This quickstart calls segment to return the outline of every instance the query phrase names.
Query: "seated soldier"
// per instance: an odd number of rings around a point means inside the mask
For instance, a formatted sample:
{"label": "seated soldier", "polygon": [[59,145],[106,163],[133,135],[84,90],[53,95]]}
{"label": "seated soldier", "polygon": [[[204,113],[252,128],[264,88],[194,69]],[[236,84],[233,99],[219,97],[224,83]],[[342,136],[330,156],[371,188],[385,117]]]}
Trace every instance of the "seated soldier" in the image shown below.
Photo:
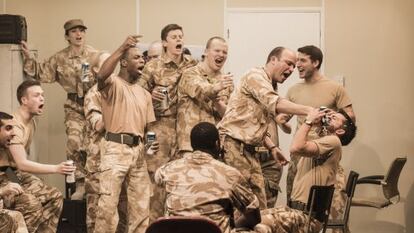
{"label": "seated soldier", "polygon": [[204,216],[212,220],[221,228],[222,232],[226,233],[230,232],[232,227],[232,206],[239,210],[242,215],[235,223],[236,227],[246,227],[251,228],[260,221],[260,216],[258,199],[252,192],[248,184],[239,171],[219,161],[220,151],[219,135],[218,131],[214,125],[206,122],[198,123],[191,131],[190,138],[193,152],[185,154],[183,158],[168,163],[159,168],[155,174],[155,182],[166,190],[167,196],[165,207],[165,214],[168,216]]}
{"label": "seated soldier", "polygon": [[[35,122],[34,117],[43,113],[44,100],[43,91],[38,81],[26,80],[17,87],[17,98],[20,104],[19,108],[15,112],[10,124],[14,131],[15,136],[9,140],[9,149],[0,149],[0,166],[3,171],[9,171],[8,176],[3,172],[0,175],[1,182],[9,182],[15,179],[21,186],[25,195],[19,195],[19,200],[22,205],[13,205],[15,210],[19,210],[24,216],[29,232],[56,232],[58,221],[61,213],[63,202],[63,197],[58,189],[47,185],[39,178],[30,173],[46,174],[50,173],[69,174],[75,170],[75,167],[66,162],[55,165],[38,163],[27,159],[35,128]],[[37,213],[28,209],[32,208],[32,205],[39,208]]]}
{"label": "seated soldier", "polygon": [[[308,216],[302,211],[305,210],[311,186],[316,185],[328,186],[333,185],[336,181],[336,171],[338,167],[342,152],[342,145],[348,145],[356,135],[356,126],[346,112],[342,110],[338,112],[331,112],[321,111],[315,109],[306,116],[305,124],[301,125],[294,137],[291,146],[291,154],[301,154],[298,164],[298,170],[294,182],[290,207],[279,207],[265,210],[261,212],[262,220],[261,228],[278,226],[278,231],[272,230],[272,232],[305,232]],[[318,127],[317,131],[320,132],[320,138],[313,140],[308,140],[307,136],[310,131],[311,127]],[[321,228],[321,223],[312,218],[310,232],[319,232]],[[322,118],[324,118],[324,122],[322,125]]]}

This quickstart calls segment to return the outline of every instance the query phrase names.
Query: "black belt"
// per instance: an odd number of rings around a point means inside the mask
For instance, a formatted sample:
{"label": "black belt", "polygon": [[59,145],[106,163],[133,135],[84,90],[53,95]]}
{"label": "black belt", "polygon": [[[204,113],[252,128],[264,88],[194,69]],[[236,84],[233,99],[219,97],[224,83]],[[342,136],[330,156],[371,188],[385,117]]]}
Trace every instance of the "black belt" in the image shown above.
{"label": "black belt", "polygon": [[75,102],[81,106],[83,106],[84,102],[84,97],[79,97],[77,93],[68,93],[67,96],[67,98]]}
{"label": "black belt", "polygon": [[247,144],[242,141],[231,137],[231,138],[237,142],[242,145],[243,149],[244,150],[248,152],[253,155],[257,154],[255,153],[258,152],[265,152],[269,151],[264,147],[262,146],[250,145],[252,144]]}
{"label": "black belt", "polygon": [[135,146],[139,145],[142,141],[142,138],[143,137],[134,135],[122,133],[116,133],[106,132],[105,134],[105,138],[106,140],[116,142],[122,144],[126,144],[130,146]]}

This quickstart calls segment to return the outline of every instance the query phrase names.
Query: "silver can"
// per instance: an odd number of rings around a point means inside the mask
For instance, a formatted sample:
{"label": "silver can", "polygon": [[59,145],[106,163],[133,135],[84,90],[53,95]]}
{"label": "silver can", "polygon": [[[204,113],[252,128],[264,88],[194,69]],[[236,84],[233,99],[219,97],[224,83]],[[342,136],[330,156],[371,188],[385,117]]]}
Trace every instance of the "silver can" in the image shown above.
{"label": "silver can", "polygon": [[156,133],[151,131],[148,131],[146,134],[146,144],[152,144],[156,139]]}
{"label": "silver can", "polygon": [[[75,183],[75,172],[73,171],[70,175],[66,175],[66,183]],[[69,163],[73,166],[74,163],[73,160],[68,160],[67,163]]]}
{"label": "silver can", "polygon": [[82,77],[81,78],[82,82],[87,82],[91,81],[89,79],[88,72],[90,67],[89,63],[85,62],[86,63],[82,63],[81,68],[81,73]]}
{"label": "silver can", "polygon": [[159,89],[162,94],[166,96],[164,98],[161,102],[161,109],[164,109],[165,110],[169,108],[169,102],[168,91],[167,87],[162,87]]}

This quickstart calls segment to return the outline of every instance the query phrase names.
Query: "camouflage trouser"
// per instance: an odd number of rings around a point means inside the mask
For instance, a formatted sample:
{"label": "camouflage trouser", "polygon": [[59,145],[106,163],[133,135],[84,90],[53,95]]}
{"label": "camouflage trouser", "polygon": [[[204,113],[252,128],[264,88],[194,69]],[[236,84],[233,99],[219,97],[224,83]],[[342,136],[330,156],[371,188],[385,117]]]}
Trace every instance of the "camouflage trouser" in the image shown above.
{"label": "camouflage trouser", "polygon": [[[340,190],[345,190],[346,186],[347,178],[344,171],[343,166],[339,165],[337,170],[336,177],[335,189],[332,201],[330,212],[330,219],[342,219],[343,217],[344,212],[346,203],[346,194]],[[335,229],[331,231],[334,232],[341,232],[343,231],[339,229]],[[348,228],[347,230],[343,233],[350,232]]]}
{"label": "camouflage trouser", "polygon": [[255,226],[255,231],[262,233],[266,232],[279,233],[303,233],[307,232],[312,233],[312,232],[316,233],[320,231],[322,227],[321,223],[315,219],[311,218],[310,223],[309,231],[307,231],[307,225],[309,218],[304,212],[294,209],[287,207],[275,207],[277,208],[272,208],[261,211],[261,223]]}
{"label": "camouflage trouser", "polygon": [[[33,195],[42,206],[41,217],[41,222],[39,226],[37,231],[44,233],[52,232],[56,232],[59,219],[62,211],[63,203],[63,195],[57,188],[48,186],[39,178],[29,173],[17,171],[16,174],[24,191]],[[30,224],[26,221],[28,228]]]}
{"label": "camouflage trouser", "polygon": [[86,121],[85,117],[83,113],[83,108],[77,109],[75,110],[73,105],[65,104],[64,108],[65,112],[65,122],[67,139],[67,143],[66,150],[67,158],[73,160],[76,167],[75,176],[76,180],[83,179],[86,175],[85,165],[86,161],[86,149],[84,143],[86,136]]}
{"label": "camouflage trouser", "polygon": [[257,197],[259,201],[260,209],[266,209],[266,197],[264,180],[262,171],[258,160],[255,155],[243,149],[243,147],[241,143],[226,135],[221,141],[223,142],[223,147],[225,151],[224,162],[240,171],[240,172],[249,184],[253,192]]}
{"label": "camouflage trouser", "polygon": [[286,185],[286,189],[287,201],[290,201],[291,197],[291,193],[293,188],[294,179],[296,175],[297,171],[297,166],[300,156],[296,155],[291,155],[291,159],[289,165],[287,176]]}
{"label": "camouflage trouser", "polygon": [[264,179],[266,196],[267,204],[267,208],[274,208],[277,200],[278,194],[281,190],[280,189],[279,184],[282,174],[282,166],[275,161],[272,156],[272,155],[267,152],[263,152],[259,153],[259,160],[261,165],[261,169],[263,174]]}
{"label": "camouflage trouser", "polygon": [[128,218],[128,232],[144,233],[148,225],[149,214],[150,182],[146,164],[143,153],[143,144],[133,147],[124,144],[103,140],[101,148],[101,159],[100,170],[101,172],[99,182],[100,189],[99,190],[100,196],[98,202],[98,207],[96,213],[95,232],[104,233],[106,232],[111,233],[115,232],[119,218],[117,208],[123,182],[126,182]]}
{"label": "camouflage trouser", "polygon": [[163,189],[154,183],[154,176],[155,172],[159,167],[176,158],[176,119],[169,117],[161,117],[155,122],[150,123],[147,131],[152,131],[156,133],[156,137],[159,144],[159,150],[156,154],[152,155],[146,155],[146,161],[148,166],[148,170],[151,180],[151,184],[152,192],[150,204],[150,224],[158,218],[164,215],[165,193]]}
{"label": "camouflage trouser", "polygon": [[[5,233],[11,232],[16,233],[28,233],[28,231],[23,215],[18,211],[3,209],[4,210],[0,210],[0,232]],[[12,224],[11,224],[7,222],[11,220]]]}
{"label": "camouflage trouser", "polygon": [[[96,213],[98,204],[99,196],[99,178],[100,152],[99,143],[93,141],[88,147],[88,156],[86,162],[85,169],[87,170],[87,174],[85,178],[85,186],[87,209],[86,221],[87,227],[87,233],[93,233],[95,227]],[[126,196],[125,185],[124,185],[121,192],[118,207],[119,220],[117,230],[118,233],[126,232],[127,226],[127,217],[126,202],[127,198]]]}
{"label": "camouflage trouser", "polygon": [[[18,211],[23,215],[27,228],[29,232],[40,232],[45,233],[52,232],[56,232],[59,219],[62,210],[63,200],[63,196],[56,188],[47,186],[41,179],[29,173],[23,172],[17,170],[16,175],[24,192],[21,194],[10,199],[6,198],[4,204],[6,208]],[[7,184],[7,178],[4,174],[0,174],[0,183]]]}

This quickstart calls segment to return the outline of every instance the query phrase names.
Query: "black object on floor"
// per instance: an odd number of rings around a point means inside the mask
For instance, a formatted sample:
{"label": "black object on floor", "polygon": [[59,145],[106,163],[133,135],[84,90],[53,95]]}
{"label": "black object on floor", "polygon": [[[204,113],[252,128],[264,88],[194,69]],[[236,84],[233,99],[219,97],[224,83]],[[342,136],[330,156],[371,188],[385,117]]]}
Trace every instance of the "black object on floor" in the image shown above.
{"label": "black object on floor", "polygon": [[57,231],[57,233],[86,233],[86,200],[74,200],[64,199],[63,209]]}

